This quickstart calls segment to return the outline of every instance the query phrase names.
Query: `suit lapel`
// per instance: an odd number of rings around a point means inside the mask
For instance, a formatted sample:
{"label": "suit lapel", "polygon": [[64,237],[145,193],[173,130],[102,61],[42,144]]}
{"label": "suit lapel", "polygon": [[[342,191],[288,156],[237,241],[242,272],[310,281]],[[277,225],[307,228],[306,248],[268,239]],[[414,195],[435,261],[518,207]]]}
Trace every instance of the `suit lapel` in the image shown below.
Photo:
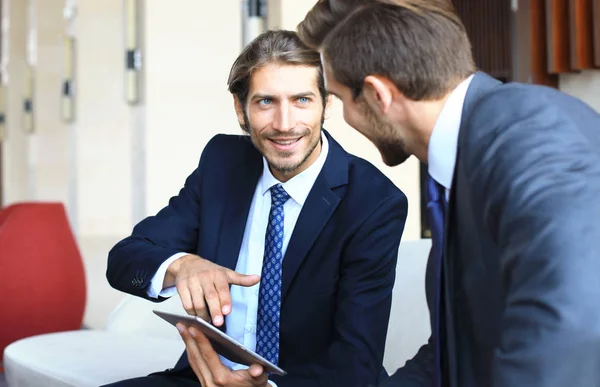
{"label": "suit lapel", "polygon": [[297,221],[284,258],[282,268],[282,302],[284,301],[295,276],[303,261],[341,200],[340,194],[335,192],[334,188],[346,185],[348,181],[348,166],[347,155],[341,146],[325,131],[329,145],[329,151],[326,161],[305,202]]}
{"label": "suit lapel", "polygon": [[455,359],[457,359],[456,355],[455,329],[453,309],[453,297],[454,293],[452,290],[456,283],[454,276],[455,265],[453,263],[457,260],[448,255],[453,251],[450,247],[450,238],[452,234],[450,229],[455,210],[455,202],[453,196],[456,189],[455,184],[458,169],[459,147],[457,150],[457,162],[455,166],[450,197],[444,222],[444,243],[442,259],[443,272],[443,303],[441,307],[444,308],[444,321],[446,332],[446,355],[449,360],[450,364],[448,368],[449,375],[448,386],[457,386],[458,381],[456,372],[457,367],[451,366]]}
{"label": "suit lapel", "polygon": [[484,93],[492,88],[501,84],[501,82],[482,72],[477,72],[470,84],[464,102],[461,117],[461,124],[457,146],[456,162],[454,167],[453,180],[451,184],[448,213],[445,219],[444,251],[443,256],[446,265],[448,262],[448,244],[449,238],[448,231],[451,224],[451,219],[453,215],[454,197],[456,190],[456,182],[458,171],[460,167],[461,145],[466,135],[466,126],[470,112],[473,106]]}
{"label": "suit lapel", "polygon": [[[457,176],[461,173],[461,145],[467,135],[466,128],[469,116],[473,106],[482,95],[490,89],[501,84],[501,82],[482,72],[477,72],[470,84],[464,102],[462,112],[461,124],[457,146],[456,162],[454,169],[453,178],[448,206],[448,210],[445,217],[443,258],[444,304],[448,359],[458,359],[460,355],[456,352],[455,331],[456,329],[454,321],[453,308],[453,298],[455,291],[461,280],[457,276],[459,272],[455,267],[457,259],[451,255],[454,251],[451,245],[452,234],[457,230],[453,227],[457,211],[455,197],[457,186],[456,187]],[[448,367],[449,373],[449,385],[454,386],[458,385],[457,367]]]}
{"label": "suit lapel", "polygon": [[227,201],[221,226],[217,258],[217,264],[235,271],[236,266],[251,204],[258,180],[261,175],[263,167],[262,158],[252,145],[251,150],[247,151],[240,164],[236,169],[236,173],[231,180]]}

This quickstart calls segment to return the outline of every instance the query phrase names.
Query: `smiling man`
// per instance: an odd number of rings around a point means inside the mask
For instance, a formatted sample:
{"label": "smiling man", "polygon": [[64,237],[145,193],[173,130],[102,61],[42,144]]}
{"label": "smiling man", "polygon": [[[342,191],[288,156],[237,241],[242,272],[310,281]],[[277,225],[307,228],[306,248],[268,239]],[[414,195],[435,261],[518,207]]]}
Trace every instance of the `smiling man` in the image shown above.
{"label": "smiling man", "polygon": [[328,104],[319,54],[307,48],[292,31],[269,31],[256,38],[235,60],[228,82],[241,128],[249,135],[239,136],[216,135],[205,147],[198,167],[188,178],[183,188],[156,216],[148,217],[134,228],[132,235],[117,244],[109,253],[107,277],[113,288],[158,302],[178,293],[187,312],[209,320],[229,335],[287,371],[287,376],[268,376],[260,366],[245,367],[218,356],[205,337],[196,330],[179,327],[187,348],[174,369],[117,383],[112,386],[219,386],[342,387],[375,384],[386,375],[382,365],[398,248],[407,215],[407,197],[371,164],[346,152],[322,127]]}

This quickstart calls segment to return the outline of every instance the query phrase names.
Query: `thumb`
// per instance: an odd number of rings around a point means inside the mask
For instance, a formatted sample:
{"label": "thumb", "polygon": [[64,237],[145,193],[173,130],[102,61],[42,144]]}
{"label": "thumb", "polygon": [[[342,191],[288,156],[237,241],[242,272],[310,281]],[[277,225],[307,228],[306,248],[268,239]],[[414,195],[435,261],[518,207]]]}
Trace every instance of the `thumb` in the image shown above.
{"label": "thumb", "polygon": [[228,282],[235,285],[246,286],[246,287],[256,285],[260,280],[260,276],[256,275],[246,275],[238,273],[234,271],[229,270],[227,273]]}
{"label": "thumb", "polygon": [[262,366],[257,364],[254,364],[249,367],[248,371],[251,377],[256,378],[260,377],[264,372],[264,370]]}

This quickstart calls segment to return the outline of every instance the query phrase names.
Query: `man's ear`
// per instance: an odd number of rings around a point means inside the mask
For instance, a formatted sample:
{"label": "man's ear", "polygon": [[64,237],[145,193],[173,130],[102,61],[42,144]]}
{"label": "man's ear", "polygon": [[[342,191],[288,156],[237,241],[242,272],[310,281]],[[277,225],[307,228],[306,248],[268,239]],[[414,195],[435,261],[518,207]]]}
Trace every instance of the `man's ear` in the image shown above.
{"label": "man's ear", "polygon": [[331,108],[333,104],[334,96],[332,95],[328,95],[326,99],[326,102],[324,111],[324,115],[325,119],[328,119]]}
{"label": "man's ear", "polygon": [[386,78],[378,75],[370,75],[365,78],[362,93],[366,101],[372,109],[379,111],[382,115],[386,114],[392,103],[393,97],[393,92],[390,81]]}
{"label": "man's ear", "polygon": [[234,100],[234,106],[238,120],[239,123],[242,128],[246,127],[245,126],[244,111],[244,107],[243,107],[241,102],[238,97],[235,95],[233,96]]}

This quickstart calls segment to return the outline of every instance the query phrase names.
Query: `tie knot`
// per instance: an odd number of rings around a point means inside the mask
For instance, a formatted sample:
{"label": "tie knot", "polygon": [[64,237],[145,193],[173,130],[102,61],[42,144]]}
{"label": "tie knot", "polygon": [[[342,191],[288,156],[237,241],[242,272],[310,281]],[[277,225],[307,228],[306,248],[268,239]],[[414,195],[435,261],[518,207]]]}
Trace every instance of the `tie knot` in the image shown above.
{"label": "tie knot", "polygon": [[281,185],[282,184],[278,184],[270,188],[271,193],[272,205],[272,206],[276,207],[281,206],[291,197],[289,195]]}

